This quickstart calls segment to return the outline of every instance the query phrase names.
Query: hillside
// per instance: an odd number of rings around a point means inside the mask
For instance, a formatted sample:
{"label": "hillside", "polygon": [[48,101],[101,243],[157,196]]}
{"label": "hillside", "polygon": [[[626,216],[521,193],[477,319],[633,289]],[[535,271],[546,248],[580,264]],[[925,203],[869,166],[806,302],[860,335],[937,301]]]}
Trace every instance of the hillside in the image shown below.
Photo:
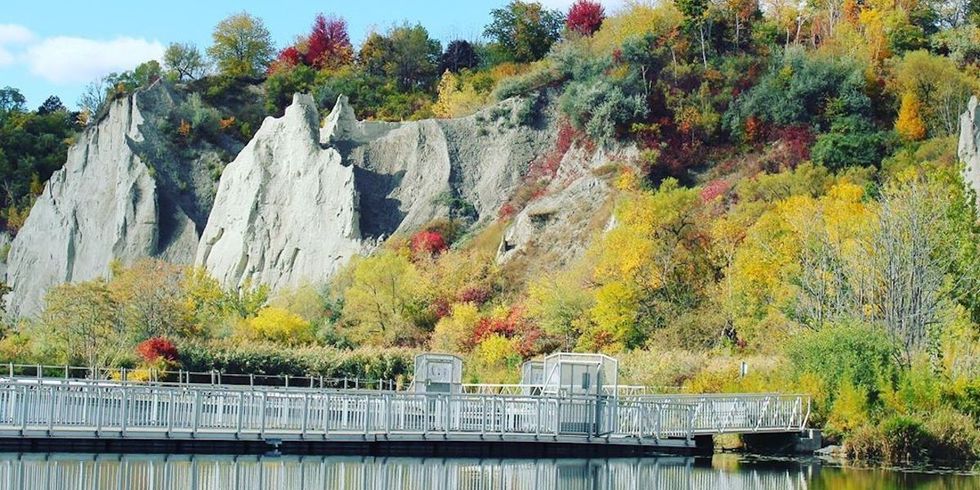
{"label": "hillside", "polygon": [[[404,375],[411,351],[444,350],[465,356],[468,379],[510,383],[520,362],[560,349],[616,353],[627,382],[685,391],[801,391],[814,395],[814,421],[854,457],[896,461],[901,430],[916,430],[926,459],[980,455],[980,250],[976,198],[980,185],[980,64],[978,12],[916,3],[813,5],[803,14],[791,6],[684,1],[629,5],[613,13],[584,0],[565,13],[518,1],[494,11],[483,41],[454,40],[444,48],[421,25],[403,24],[372,34],[355,50],[341,18],[320,16],[296,43],[275,50],[260,19],[239,13],[216,26],[208,70],[195,46],[172,45],[162,66],[154,60],[115,78],[97,107],[2,110],[1,161],[27,162],[39,149],[6,143],[19,121],[60,115],[53,132],[65,135],[63,168],[0,166],[10,190],[4,230],[14,237],[6,259],[7,319],[0,346],[0,360],[281,373],[389,377]],[[227,45],[236,29],[265,40],[246,52]]]}

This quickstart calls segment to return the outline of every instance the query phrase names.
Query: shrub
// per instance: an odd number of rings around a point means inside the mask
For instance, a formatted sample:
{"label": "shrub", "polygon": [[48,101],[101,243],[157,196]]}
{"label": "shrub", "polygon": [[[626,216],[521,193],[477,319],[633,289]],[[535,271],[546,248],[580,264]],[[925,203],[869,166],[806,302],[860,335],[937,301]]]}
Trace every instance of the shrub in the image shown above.
{"label": "shrub", "polygon": [[943,460],[966,460],[980,457],[980,431],[969,416],[948,408],[941,408],[931,414],[925,424],[925,429],[928,433],[929,438],[926,447],[932,459]]}
{"label": "shrub", "polygon": [[161,359],[172,362],[178,360],[178,351],[172,342],[162,337],[156,337],[145,340],[136,346],[136,351],[141,358],[146,362],[155,362]]}
{"label": "shrub", "polygon": [[412,236],[410,242],[410,247],[413,255],[417,257],[424,256],[434,256],[446,251],[449,247],[442,235],[438,231],[424,230]]}
{"label": "shrub", "polygon": [[883,452],[883,458],[886,462],[907,464],[920,461],[927,455],[927,449],[926,442],[930,439],[921,421],[917,419],[905,416],[894,416],[882,422],[881,431],[884,439]]}
{"label": "shrub", "polygon": [[884,456],[885,451],[884,444],[884,437],[881,431],[878,427],[871,425],[862,425],[850,434],[845,441],[843,448],[845,457],[852,460],[869,461],[880,461]]}
{"label": "shrub", "polygon": [[261,309],[256,317],[250,319],[245,322],[246,329],[245,334],[247,338],[267,340],[279,343],[293,345],[312,342],[314,338],[314,333],[310,323],[301,317],[283,308],[277,307],[266,307]]}
{"label": "shrub", "polygon": [[880,329],[855,322],[827,326],[818,331],[810,332],[793,339],[787,347],[787,355],[791,360],[793,371],[797,378],[806,373],[811,373],[820,378],[828,394],[827,401],[832,404],[841,382],[846,378],[857,388],[863,390],[870,395],[876,395],[879,381],[882,377],[890,376],[893,370],[892,348],[889,340]]}

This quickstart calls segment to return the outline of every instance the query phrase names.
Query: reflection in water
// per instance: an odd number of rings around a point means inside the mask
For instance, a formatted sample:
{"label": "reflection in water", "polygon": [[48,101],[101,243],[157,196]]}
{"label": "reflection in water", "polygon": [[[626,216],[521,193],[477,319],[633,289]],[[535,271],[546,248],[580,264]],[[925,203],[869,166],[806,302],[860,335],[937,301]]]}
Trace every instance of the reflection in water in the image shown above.
{"label": "reflection in water", "polygon": [[0,490],[70,489],[87,490],[153,490],[160,489],[205,490],[244,489],[248,490],[365,489],[514,489],[595,490],[660,488],[711,489],[815,489],[877,488],[980,489],[977,476],[944,474],[900,473],[881,470],[852,470],[791,461],[754,461],[734,456],[719,455],[710,460],[677,457],[657,458],[592,460],[574,459],[542,460],[499,460],[283,456],[279,457],[236,456],[27,454],[0,454]]}

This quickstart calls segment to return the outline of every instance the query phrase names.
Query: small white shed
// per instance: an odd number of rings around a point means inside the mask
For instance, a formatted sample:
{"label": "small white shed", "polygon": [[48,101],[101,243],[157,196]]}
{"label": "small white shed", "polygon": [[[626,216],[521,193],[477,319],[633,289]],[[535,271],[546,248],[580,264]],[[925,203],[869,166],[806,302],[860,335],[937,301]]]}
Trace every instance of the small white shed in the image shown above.
{"label": "small white shed", "polygon": [[415,393],[459,393],[461,388],[462,372],[463,366],[461,358],[452,354],[424,353],[415,356],[414,376],[412,386]]}
{"label": "small white shed", "polygon": [[592,396],[615,395],[617,391],[618,377],[618,361],[614,358],[602,354],[584,353],[555,353],[546,357],[543,364],[543,393],[567,396]]}

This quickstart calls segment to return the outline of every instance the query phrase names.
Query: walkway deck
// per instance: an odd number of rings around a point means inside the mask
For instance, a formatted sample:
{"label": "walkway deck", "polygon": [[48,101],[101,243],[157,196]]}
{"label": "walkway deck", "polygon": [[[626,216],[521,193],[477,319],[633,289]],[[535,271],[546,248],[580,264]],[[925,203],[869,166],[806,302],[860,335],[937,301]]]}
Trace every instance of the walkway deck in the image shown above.
{"label": "walkway deck", "polygon": [[309,442],[380,441],[490,441],[648,446],[657,448],[692,447],[695,437],[723,433],[797,433],[805,427],[809,413],[809,398],[802,395],[755,394],[719,395],[655,395],[607,397],[585,397],[485,394],[421,394],[402,392],[194,385],[145,385],[99,381],[52,381],[0,380],[0,438],[264,441],[304,441]]}

